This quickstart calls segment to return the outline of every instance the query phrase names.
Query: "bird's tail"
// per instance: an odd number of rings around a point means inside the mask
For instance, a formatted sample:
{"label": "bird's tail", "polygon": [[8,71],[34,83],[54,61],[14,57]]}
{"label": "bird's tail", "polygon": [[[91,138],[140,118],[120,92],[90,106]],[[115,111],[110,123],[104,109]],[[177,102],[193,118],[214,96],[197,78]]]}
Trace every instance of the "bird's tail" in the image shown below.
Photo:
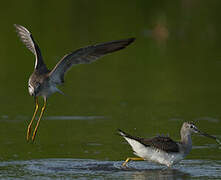
{"label": "bird's tail", "polygon": [[141,138],[134,136],[131,135],[119,129],[118,130],[118,134],[120,135],[129,143],[133,150],[135,154],[139,156],[140,155],[138,155],[140,151],[141,153],[144,147],[145,149],[145,145],[141,142]]}
{"label": "bird's tail", "polygon": [[118,129],[118,134],[126,138],[135,139],[133,140],[137,140],[140,138],[136,137],[135,137],[125,132],[120,129]]}

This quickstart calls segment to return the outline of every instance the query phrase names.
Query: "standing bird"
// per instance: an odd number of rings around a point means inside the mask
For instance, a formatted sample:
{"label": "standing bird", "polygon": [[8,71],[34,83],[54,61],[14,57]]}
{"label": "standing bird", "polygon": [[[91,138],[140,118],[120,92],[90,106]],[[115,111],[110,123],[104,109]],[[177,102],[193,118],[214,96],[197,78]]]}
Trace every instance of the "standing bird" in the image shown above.
{"label": "standing bird", "polygon": [[52,94],[56,92],[63,93],[56,87],[64,82],[64,76],[67,71],[74,65],[81,64],[88,64],[107,54],[123,49],[130,44],[136,39],[132,38],[115,41],[108,42],[81,48],[71,53],[65,55],[56,65],[52,70],[48,69],[45,64],[39,47],[35,41],[31,33],[24,27],[20,25],[15,24],[16,31],[21,40],[26,46],[35,56],[35,62],[34,71],[31,75],[28,82],[28,88],[30,95],[34,97],[36,105],[34,113],[32,118],[28,126],[27,133],[27,139],[28,141],[30,136],[32,125],[39,107],[38,102],[38,96],[42,96],[44,100],[44,104],[41,110],[41,112],[35,128],[32,137],[32,141],[34,141],[38,128],[41,119],[46,107],[47,98]]}
{"label": "standing bird", "polygon": [[192,144],[191,135],[193,133],[197,133],[201,135],[209,137],[216,140],[220,145],[220,141],[215,137],[200,131],[198,129],[193,123],[189,122],[184,122],[180,131],[181,137],[181,138],[180,142],[176,142],[171,139],[170,137],[166,136],[159,136],[149,139],[132,136],[126,133],[121,130],[118,130],[118,133],[125,138],[125,140],[129,143],[133,150],[135,155],[139,157],[133,158],[127,158],[123,165],[124,167],[131,160],[146,160],[154,162],[165,165],[169,167],[173,166],[172,165],[177,163],[186,157],[190,152],[192,148]]}

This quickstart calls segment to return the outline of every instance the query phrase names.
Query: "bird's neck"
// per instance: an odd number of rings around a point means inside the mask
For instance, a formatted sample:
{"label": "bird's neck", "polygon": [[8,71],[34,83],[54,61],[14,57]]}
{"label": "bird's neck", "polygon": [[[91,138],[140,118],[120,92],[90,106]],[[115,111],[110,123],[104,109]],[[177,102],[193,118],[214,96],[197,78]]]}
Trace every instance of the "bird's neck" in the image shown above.
{"label": "bird's neck", "polygon": [[192,143],[191,134],[189,133],[186,134],[181,132],[181,141],[182,145],[186,148],[184,148],[184,152],[186,155],[191,151],[192,147]]}

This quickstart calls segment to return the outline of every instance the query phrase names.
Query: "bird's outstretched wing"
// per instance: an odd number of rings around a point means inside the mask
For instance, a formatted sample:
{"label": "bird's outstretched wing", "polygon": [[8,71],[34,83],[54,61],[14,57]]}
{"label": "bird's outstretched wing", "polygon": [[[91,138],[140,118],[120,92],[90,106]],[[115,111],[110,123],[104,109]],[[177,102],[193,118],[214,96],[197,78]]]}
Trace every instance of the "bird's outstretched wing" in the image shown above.
{"label": "bird's outstretched wing", "polygon": [[34,54],[36,58],[35,65],[35,69],[40,70],[47,70],[46,65],[44,63],[39,46],[37,44],[34,40],[34,39],[31,33],[24,27],[20,25],[14,24],[15,27],[19,37],[20,37],[21,40],[30,51]]}
{"label": "bird's outstretched wing", "polygon": [[179,147],[175,141],[174,141],[169,137],[162,136],[158,136],[153,138],[147,139],[149,138],[142,138],[134,136],[132,136],[125,132],[121,130],[118,130],[119,134],[124,137],[137,141],[147,147],[151,147],[156,148],[162,150],[166,152],[179,152]]}
{"label": "bird's outstretched wing", "polygon": [[71,53],[66,55],[58,62],[54,68],[50,73],[50,78],[54,83],[59,84],[63,83],[64,81],[64,75],[73,65],[80,64],[87,64],[92,62],[105,55],[106,54],[114,52],[124,48],[130,44],[136,39],[134,38],[131,38],[127,39],[108,42],[81,48]]}

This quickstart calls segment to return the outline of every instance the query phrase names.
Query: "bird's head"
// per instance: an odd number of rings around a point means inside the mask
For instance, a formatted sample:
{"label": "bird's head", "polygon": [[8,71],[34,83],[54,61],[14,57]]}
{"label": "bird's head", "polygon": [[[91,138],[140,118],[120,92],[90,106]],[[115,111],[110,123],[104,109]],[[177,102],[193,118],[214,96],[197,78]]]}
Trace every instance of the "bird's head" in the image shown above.
{"label": "bird's head", "polygon": [[41,84],[40,83],[36,83],[32,84],[34,83],[29,83],[28,86],[29,94],[32,96],[37,96],[41,89]]}
{"label": "bird's head", "polygon": [[221,142],[214,136],[208,134],[199,130],[195,125],[193,122],[184,122],[182,127],[181,130],[181,134],[183,130],[183,133],[190,134],[194,133],[208,137],[214,139],[219,143]]}
{"label": "bird's head", "polygon": [[184,122],[182,128],[183,129],[186,131],[187,131],[192,134],[193,133],[199,133],[200,132],[193,122]]}

